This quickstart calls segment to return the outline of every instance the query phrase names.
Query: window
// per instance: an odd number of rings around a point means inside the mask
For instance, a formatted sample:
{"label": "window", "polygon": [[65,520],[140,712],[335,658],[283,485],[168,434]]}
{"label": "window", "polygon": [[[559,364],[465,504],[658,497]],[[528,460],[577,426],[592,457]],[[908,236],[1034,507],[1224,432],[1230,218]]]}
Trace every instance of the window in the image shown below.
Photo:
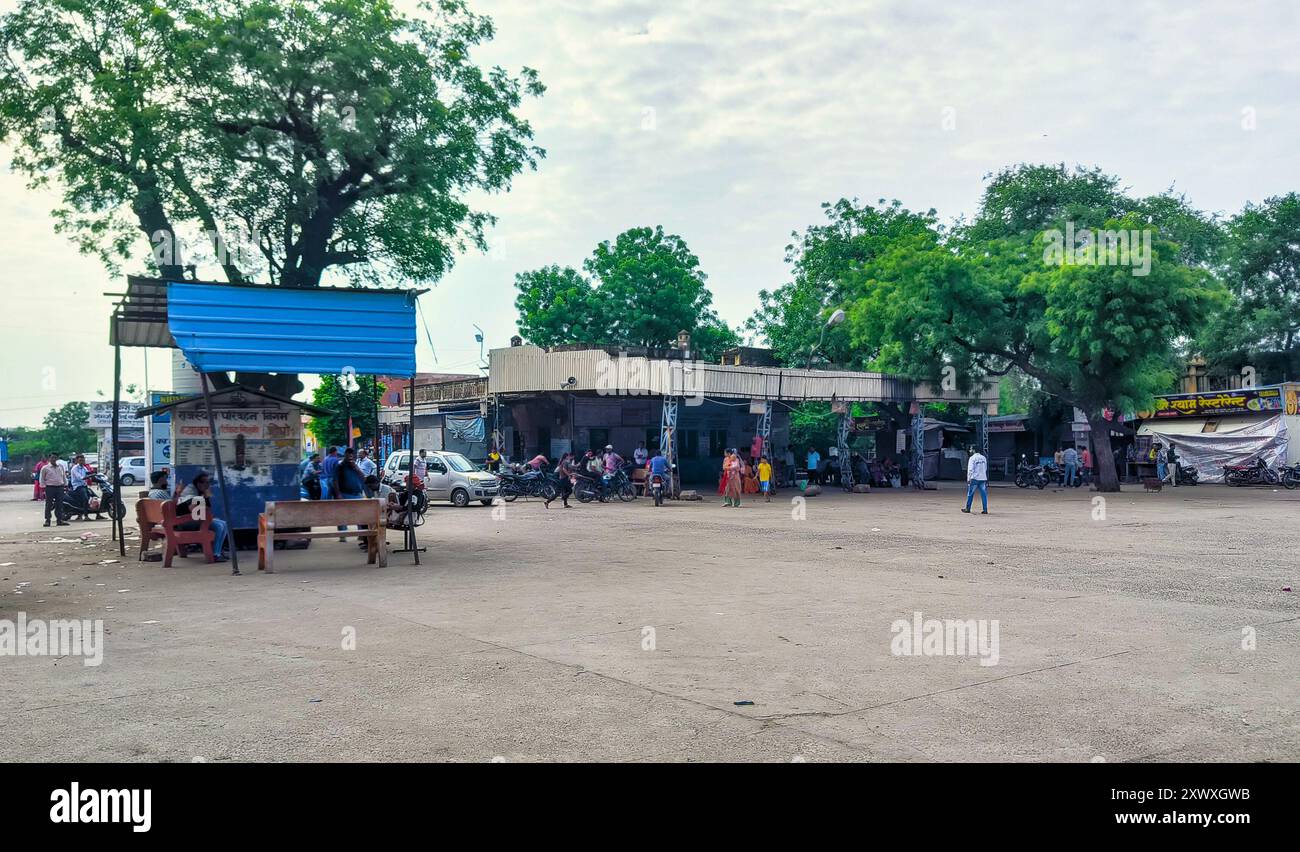
{"label": "window", "polygon": [[704,455],[713,456],[720,456],[727,448],[727,431],[724,429],[714,429],[709,431],[709,446]]}
{"label": "window", "polygon": [[459,472],[471,472],[477,469],[470,461],[460,454],[448,453],[444,457],[451,468]]}
{"label": "window", "polygon": [[699,430],[688,429],[679,431],[680,440],[679,455],[682,458],[696,458],[700,457],[700,451]]}

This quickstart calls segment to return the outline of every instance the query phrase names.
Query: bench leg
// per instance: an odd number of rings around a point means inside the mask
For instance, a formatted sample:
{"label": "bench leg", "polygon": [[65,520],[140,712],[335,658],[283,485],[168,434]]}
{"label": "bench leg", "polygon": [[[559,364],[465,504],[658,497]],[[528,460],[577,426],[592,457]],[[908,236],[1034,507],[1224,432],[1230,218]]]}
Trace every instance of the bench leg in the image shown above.
{"label": "bench leg", "polygon": [[268,525],[266,532],[266,545],[262,554],[264,558],[264,569],[266,574],[274,573],[275,536],[273,526]]}

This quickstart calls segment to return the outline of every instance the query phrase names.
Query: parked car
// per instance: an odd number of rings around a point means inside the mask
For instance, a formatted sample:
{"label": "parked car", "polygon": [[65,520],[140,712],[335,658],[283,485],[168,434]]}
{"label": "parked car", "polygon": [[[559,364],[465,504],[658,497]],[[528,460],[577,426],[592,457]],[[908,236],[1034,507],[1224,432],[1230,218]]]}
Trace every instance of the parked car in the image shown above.
{"label": "parked car", "polygon": [[122,458],[119,467],[120,481],[122,486],[130,486],[140,482],[146,482],[148,478],[144,456],[128,456]]}
{"label": "parked car", "polygon": [[[433,451],[426,454],[427,475],[424,484],[427,501],[446,500],[462,508],[474,499],[485,505],[490,505],[498,494],[499,484],[496,476],[481,470],[464,456],[458,453],[442,451]],[[383,482],[395,487],[403,482],[409,468],[410,450],[402,450],[391,453],[386,459],[382,473]]]}

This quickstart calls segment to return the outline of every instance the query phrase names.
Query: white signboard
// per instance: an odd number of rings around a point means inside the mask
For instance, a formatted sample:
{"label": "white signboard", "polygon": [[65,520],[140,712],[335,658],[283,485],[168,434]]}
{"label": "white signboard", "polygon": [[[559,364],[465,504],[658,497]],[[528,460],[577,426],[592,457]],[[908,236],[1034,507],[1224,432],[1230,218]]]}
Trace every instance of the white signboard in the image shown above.
{"label": "white signboard", "polygon": [[[112,402],[90,402],[89,407],[89,415],[86,427],[93,429],[108,429],[112,427],[113,407]],[[143,429],[143,424],[138,418],[136,412],[143,406],[138,403],[121,402],[119,406],[119,428],[128,428]]]}

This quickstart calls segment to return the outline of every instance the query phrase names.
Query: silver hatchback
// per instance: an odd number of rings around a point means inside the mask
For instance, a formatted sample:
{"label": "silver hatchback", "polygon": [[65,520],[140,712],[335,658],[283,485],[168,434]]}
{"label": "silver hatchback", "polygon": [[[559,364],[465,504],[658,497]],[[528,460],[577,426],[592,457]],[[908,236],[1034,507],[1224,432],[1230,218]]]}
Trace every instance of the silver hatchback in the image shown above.
{"label": "silver hatchback", "polygon": [[[447,451],[429,451],[425,455],[426,473],[424,481],[426,496],[429,501],[446,500],[459,507],[467,506],[472,500],[477,500],[484,505],[490,505],[498,493],[499,482],[493,474],[481,470],[461,454]],[[381,477],[385,483],[394,486],[403,484],[409,468],[410,450],[400,450],[392,453],[386,458]]]}

